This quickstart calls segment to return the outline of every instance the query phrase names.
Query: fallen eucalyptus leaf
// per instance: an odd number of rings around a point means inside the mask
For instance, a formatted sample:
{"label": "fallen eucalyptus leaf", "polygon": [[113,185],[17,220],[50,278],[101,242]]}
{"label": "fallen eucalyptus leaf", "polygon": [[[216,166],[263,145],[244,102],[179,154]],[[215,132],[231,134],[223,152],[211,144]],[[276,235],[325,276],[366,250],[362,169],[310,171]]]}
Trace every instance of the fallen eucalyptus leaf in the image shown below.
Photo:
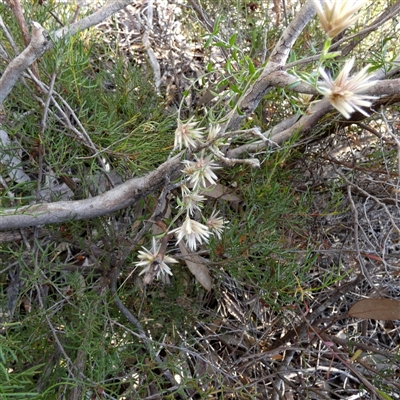
{"label": "fallen eucalyptus leaf", "polygon": [[232,193],[231,193],[229,188],[219,183],[218,183],[214,185],[209,185],[206,190],[204,190],[201,194],[208,197],[220,199],[225,200],[232,202],[241,202],[243,199],[236,195]]}
{"label": "fallen eucalyptus leaf", "polygon": [[384,320],[395,320],[400,319],[400,302],[396,300],[391,299],[373,298],[365,299],[359,301],[352,306],[349,311],[349,315],[353,317],[365,319]]}
{"label": "fallen eucalyptus leaf", "polygon": [[198,256],[189,252],[184,244],[180,241],[179,246],[180,250],[184,258],[186,264],[191,273],[195,276],[196,280],[208,291],[210,291],[212,287],[212,280],[208,270],[207,266],[202,263],[202,259]]}

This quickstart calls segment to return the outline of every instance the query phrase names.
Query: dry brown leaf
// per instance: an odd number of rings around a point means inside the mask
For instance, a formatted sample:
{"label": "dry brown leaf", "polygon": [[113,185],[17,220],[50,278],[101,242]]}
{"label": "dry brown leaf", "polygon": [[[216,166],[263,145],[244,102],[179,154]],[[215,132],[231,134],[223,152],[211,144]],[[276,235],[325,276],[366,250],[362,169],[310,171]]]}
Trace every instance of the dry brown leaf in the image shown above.
{"label": "dry brown leaf", "polygon": [[180,241],[179,247],[182,254],[185,258],[184,259],[187,266],[190,271],[195,277],[198,282],[208,291],[210,291],[212,287],[212,280],[208,270],[207,266],[202,263],[202,259],[198,256],[189,252],[184,244]]}
{"label": "dry brown leaf", "polygon": [[349,311],[349,315],[353,317],[365,319],[386,320],[395,320],[400,319],[400,302],[396,300],[391,299],[373,298],[365,299],[359,301],[352,306]]}
{"label": "dry brown leaf", "polygon": [[234,202],[241,202],[242,198],[232,193],[231,193],[229,188],[219,183],[216,183],[218,184],[208,186],[208,188],[204,191],[201,194],[208,197],[220,199],[229,201]]}

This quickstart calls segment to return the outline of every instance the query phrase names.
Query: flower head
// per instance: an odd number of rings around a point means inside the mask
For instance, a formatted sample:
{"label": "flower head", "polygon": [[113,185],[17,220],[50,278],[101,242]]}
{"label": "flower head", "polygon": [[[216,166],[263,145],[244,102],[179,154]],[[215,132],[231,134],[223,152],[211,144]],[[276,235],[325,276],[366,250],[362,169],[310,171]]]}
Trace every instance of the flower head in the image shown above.
{"label": "flower head", "polygon": [[196,210],[200,210],[203,205],[202,202],[204,202],[205,198],[205,197],[201,195],[194,191],[191,191],[186,185],[182,185],[182,199],[180,202],[178,201],[182,207],[186,209],[189,215],[193,215]]}
{"label": "flower head", "polygon": [[369,107],[372,103],[365,99],[374,99],[373,96],[359,94],[375,84],[375,81],[370,81],[367,73],[368,65],[364,68],[356,75],[350,78],[349,75],[354,63],[354,58],[347,61],[346,62],[344,67],[335,80],[332,79],[324,70],[320,69],[320,73],[324,81],[323,83],[318,85],[318,89],[343,116],[348,119],[350,118],[350,114],[357,110],[367,116],[369,115],[360,107]]}
{"label": "flower head", "polygon": [[347,0],[323,0],[323,4],[322,6],[320,0],[313,0],[322,28],[330,39],[334,37],[351,25],[358,19],[358,16],[353,16],[353,14],[359,10],[368,0],[355,0],[351,1]]}
{"label": "flower head", "polygon": [[[171,257],[166,255],[160,255],[159,253],[160,247],[157,243],[155,238],[153,236],[152,243],[152,248],[153,249],[149,250],[142,246],[143,251],[139,251],[138,259],[142,260],[135,263],[138,267],[144,267],[139,275],[141,275],[150,272],[155,267],[155,274],[157,279],[162,278],[166,275],[172,275],[172,272],[170,268],[166,263],[178,263],[178,261]],[[154,274],[153,277],[154,280]]]}
{"label": "flower head", "polygon": [[219,146],[220,146],[224,144],[224,139],[222,138],[217,139],[218,135],[220,134],[221,128],[219,125],[211,125],[209,129],[207,140],[209,142],[213,142],[209,145],[214,151],[216,154],[223,157],[225,155],[219,150]]}
{"label": "flower head", "polygon": [[224,225],[229,221],[225,221],[223,218],[217,216],[219,213],[219,211],[214,210],[211,215],[207,220],[206,224],[211,232],[212,232],[219,238],[217,239],[221,239],[221,235],[224,228]]}
{"label": "flower head", "polygon": [[293,96],[294,99],[299,102],[302,107],[306,107],[310,106],[311,103],[313,98],[313,95],[304,93],[300,93],[296,96]]}
{"label": "flower head", "polygon": [[186,166],[183,171],[186,174],[190,176],[189,182],[193,185],[195,189],[204,188],[208,187],[206,181],[208,181],[211,185],[215,184],[218,178],[214,172],[214,170],[219,169],[216,163],[212,161],[212,156],[204,157],[202,156],[199,158],[196,157],[196,162],[185,160],[183,162]]}
{"label": "flower head", "polygon": [[175,134],[174,149],[179,149],[180,150],[184,147],[191,149],[195,148],[197,144],[197,141],[201,140],[203,133],[203,128],[196,128],[198,122],[192,122],[194,117],[190,119],[185,124],[178,118],[178,125]]}
{"label": "flower head", "polygon": [[211,126],[210,126],[208,135],[207,140],[210,141],[215,140],[219,133],[220,133],[221,129],[222,128],[218,125],[213,125]]}
{"label": "flower head", "polygon": [[210,234],[208,227],[190,218],[189,214],[183,223],[180,227],[173,230],[169,233],[177,233],[178,243],[184,238],[190,250],[196,250],[197,246],[197,241],[200,245],[203,242],[207,242]]}

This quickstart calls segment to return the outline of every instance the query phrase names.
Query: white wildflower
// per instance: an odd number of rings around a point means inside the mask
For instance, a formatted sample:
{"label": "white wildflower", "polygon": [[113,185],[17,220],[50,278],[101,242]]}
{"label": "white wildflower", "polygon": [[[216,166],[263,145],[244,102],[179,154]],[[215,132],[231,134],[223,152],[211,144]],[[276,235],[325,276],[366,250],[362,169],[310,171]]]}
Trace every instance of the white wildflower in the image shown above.
{"label": "white wildflower", "polygon": [[318,84],[318,89],[329,101],[345,118],[349,119],[351,114],[356,110],[367,116],[369,115],[360,107],[370,107],[371,102],[366,99],[373,99],[376,97],[360,94],[364,91],[376,83],[374,81],[370,81],[367,73],[368,65],[364,68],[356,75],[350,78],[349,75],[354,63],[354,58],[347,61],[343,69],[334,81],[325,71],[321,69],[320,73],[325,82]]}
{"label": "white wildflower", "polygon": [[355,0],[351,1],[345,0],[323,0],[323,6],[320,0],[313,0],[321,25],[329,38],[333,38],[355,22],[359,17],[358,15],[354,16],[352,15],[356,12],[368,1],[366,0]]}
{"label": "white wildflower", "polygon": [[214,172],[214,170],[219,169],[218,165],[212,161],[212,156],[204,157],[202,156],[195,161],[196,162],[185,160],[183,162],[186,166],[183,171],[186,174],[190,177],[189,180],[195,189],[203,189],[207,187],[207,180],[211,186],[215,184],[218,178]]}
{"label": "white wildflower", "polygon": [[196,210],[200,211],[203,205],[202,203],[205,201],[205,197],[201,195],[194,191],[191,191],[186,185],[182,185],[182,200],[177,202],[182,206],[180,207],[182,207],[186,209],[189,214],[189,215],[193,215]]}
{"label": "white wildflower", "polygon": [[210,141],[214,140],[217,136],[219,133],[221,129],[219,125],[213,125],[211,126],[210,126],[207,140]]}
{"label": "white wildflower", "polygon": [[313,97],[313,95],[304,93],[300,93],[296,96],[293,96],[295,100],[299,102],[301,106],[306,107],[307,107],[311,104]]}
{"label": "white wildflower", "polygon": [[197,144],[202,138],[204,128],[196,128],[199,122],[192,122],[194,117],[193,116],[190,120],[184,123],[178,118],[178,125],[175,134],[174,149],[179,149],[180,150],[184,147],[191,149],[195,148]]}
{"label": "white wildflower", "polygon": [[135,263],[138,267],[144,267],[142,271],[138,274],[140,275],[144,274],[150,271],[152,267],[158,268],[156,275],[157,280],[164,275],[172,275],[172,272],[170,268],[167,264],[178,263],[178,261],[171,257],[166,255],[162,257],[159,255],[160,245],[158,245],[155,238],[153,236],[152,243],[152,248],[153,249],[149,250],[142,246],[143,251],[139,251],[138,259],[142,260]]}
{"label": "white wildflower", "polygon": [[225,145],[224,144],[224,139],[216,139],[222,128],[218,125],[212,125],[211,127],[210,125],[207,141],[212,143],[210,146],[214,151],[216,154],[222,157],[225,155],[219,150],[219,146]]}
{"label": "white wildflower", "polygon": [[207,243],[209,238],[210,234],[208,227],[190,218],[189,214],[183,223],[180,227],[173,230],[169,233],[177,233],[178,244],[182,239],[185,239],[187,246],[192,250],[196,250],[197,246],[197,241],[200,245],[203,241]]}
{"label": "white wildflower", "polygon": [[211,232],[215,234],[218,238],[219,239],[221,239],[221,235],[224,228],[224,225],[229,221],[225,221],[222,217],[217,217],[219,213],[219,211],[214,210],[211,215],[207,220],[206,224]]}

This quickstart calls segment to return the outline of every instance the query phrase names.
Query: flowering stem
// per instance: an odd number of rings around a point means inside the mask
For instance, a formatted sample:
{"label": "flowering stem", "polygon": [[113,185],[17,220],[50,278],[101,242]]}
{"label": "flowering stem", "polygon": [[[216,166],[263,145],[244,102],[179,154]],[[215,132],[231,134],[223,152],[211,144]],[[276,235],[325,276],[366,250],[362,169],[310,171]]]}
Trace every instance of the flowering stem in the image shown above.
{"label": "flowering stem", "polygon": [[331,46],[332,42],[332,38],[328,37],[326,40],[318,62],[317,71],[315,82],[315,88],[318,92],[318,82],[320,75],[320,69],[322,68],[325,61],[336,57],[340,55],[340,52],[337,52],[329,53],[329,50]]}
{"label": "flowering stem", "polygon": [[319,60],[319,66],[321,66],[324,61],[328,58],[329,50],[331,45],[332,39],[328,37],[324,44],[324,47]]}
{"label": "flowering stem", "polygon": [[161,259],[165,259],[164,258],[167,248],[169,240],[173,237],[173,234],[168,234],[161,239],[160,248],[158,254],[158,255]]}

